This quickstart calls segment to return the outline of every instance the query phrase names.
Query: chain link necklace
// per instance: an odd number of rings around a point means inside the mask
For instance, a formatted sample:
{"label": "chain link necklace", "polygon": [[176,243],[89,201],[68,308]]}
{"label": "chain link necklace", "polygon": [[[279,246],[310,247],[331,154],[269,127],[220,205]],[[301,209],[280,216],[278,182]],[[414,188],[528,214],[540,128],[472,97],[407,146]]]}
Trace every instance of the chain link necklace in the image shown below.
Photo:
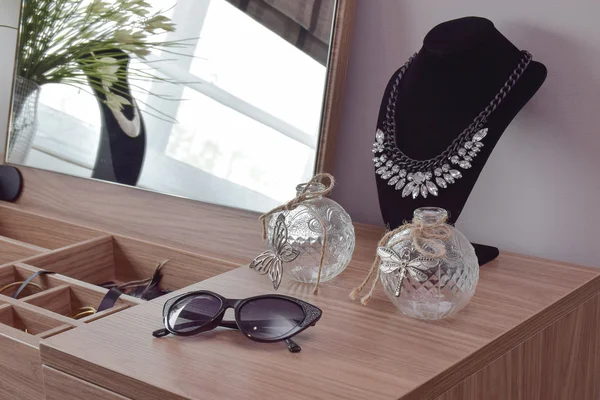
{"label": "chain link necklace", "polygon": [[383,129],[377,129],[372,151],[376,155],[373,159],[377,174],[396,190],[402,190],[402,197],[410,196],[414,199],[420,196],[427,199],[428,195],[438,196],[440,188],[446,188],[458,179],[462,178],[462,174],[458,168],[466,170],[471,168],[471,163],[481,150],[484,145],[483,140],[489,131],[486,126],[488,118],[497,108],[516,84],[532,60],[532,55],[527,51],[522,51],[522,58],[503,86],[490,103],[461,134],[457,136],[447,148],[435,157],[425,160],[415,160],[406,155],[398,147],[395,141],[396,126],[395,111],[400,81],[417,54],[413,55],[399,71],[389,96],[386,115],[383,125]]}

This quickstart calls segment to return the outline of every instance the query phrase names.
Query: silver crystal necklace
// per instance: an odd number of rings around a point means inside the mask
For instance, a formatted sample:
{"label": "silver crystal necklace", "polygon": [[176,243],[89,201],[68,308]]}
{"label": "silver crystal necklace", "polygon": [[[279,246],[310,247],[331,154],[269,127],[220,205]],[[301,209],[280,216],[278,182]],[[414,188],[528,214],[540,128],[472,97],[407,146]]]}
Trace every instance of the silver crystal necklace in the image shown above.
{"label": "silver crystal necklace", "polygon": [[457,136],[447,148],[435,157],[425,160],[415,160],[406,155],[398,147],[395,141],[396,128],[395,111],[400,81],[417,54],[413,55],[399,71],[391,90],[388,101],[387,110],[382,129],[377,129],[372,151],[375,155],[373,161],[378,175],[397,191],[402,190],[402,197],[410,196],[414,199],[420,196],[426,198],[430,195],[437,196],[440,188],[446,188],[458,179],[462,178],[462,174],[458,168],[466,170],[471,168],[471,163],[481,150],[484,145],[483,140],[488,133],[487,122],[488,118],[497,108],[515,85],[528,66],[532,59],[532,55],[527,51],[522,51],[523,56],[519,63],[500,90],[489,104],[461,134]]}

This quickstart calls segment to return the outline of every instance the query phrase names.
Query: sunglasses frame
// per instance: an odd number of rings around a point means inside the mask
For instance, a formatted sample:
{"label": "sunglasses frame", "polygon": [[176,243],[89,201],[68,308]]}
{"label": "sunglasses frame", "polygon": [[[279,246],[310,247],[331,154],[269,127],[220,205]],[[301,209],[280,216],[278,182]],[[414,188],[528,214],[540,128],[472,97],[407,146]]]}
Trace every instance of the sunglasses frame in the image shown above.
{"label": "sunglasses frame", "polygon": [[[171,334],[178,336],[192,336],[204,332],[212,330],[220,326],[238,330],[251,340],[262,343],[272,343],[286,341],[291,352],[299,352],[301,348],[290,339],[315,324],[321,318],[322,310],[315,306],[302,300],[288,296],[276,294],[268,294],[255,296],[243,299],[228,299],[216,293],[205,290],[199,290],[179,295],[167,300],[163,307],[163,322],[164,328],[153,332],[154,337],[162,337]],[[288,333],[286,335],[271,339],[255,338],[252,334],[241,329],[236,321],[240,321],[240,311],[246,304],[259,299],[280,299],[289,301],[301,307],[304,313],[304,320]],[[221,305],[219,310],[214,317],[203,325],[197,328],[187,332],[178,332],[174,330],[169,321],[169,316],[173,307],[182,301],[191,297],[195,297],[200,295],[207,295],[212,296],[221,301]],[[234,309],[234,321],[224,321],[223,319],[227,310],[231,308]]]}

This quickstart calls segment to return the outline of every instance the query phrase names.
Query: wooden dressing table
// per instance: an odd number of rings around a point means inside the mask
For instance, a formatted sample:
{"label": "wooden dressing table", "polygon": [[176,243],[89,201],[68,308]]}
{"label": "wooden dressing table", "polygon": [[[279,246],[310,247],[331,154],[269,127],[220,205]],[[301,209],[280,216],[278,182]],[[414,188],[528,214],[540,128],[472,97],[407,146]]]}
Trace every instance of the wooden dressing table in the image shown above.
{"label": "wooden dressing table", "polygon": [[[102,399],[416,399],[462,400],[475,399],[597,399],[600,392],[600,329],[600,270],[507,253],[482,268],[477,292],[470,304],[454,318],[437,322],[418,321],[400,315],[380,290],[367,308],[347,298],[351,289],[366,273],[380,229],[358,225],[357,230],[357,248],[353,262],[341,276],[322,286],[318,295],[311,295],[312,286],[284,282],[279,292],[304,298],[323,309],[323,317],[317,325],[297,337],[303,351],[293,355],[281,344],[259,344],[249,341],[236,331],[220,330],[188,338],[153,338],[151,332],[161,326],[161,309],[165,299],[157,299],[41,342],[41,354],[48,400],[75,400],[87,393]],[[208,289],[230,297],[243,297],[272,291],[269,280],[242,266],[181,290]]]}
{"label": "wooden dressing table", "polygon": [[[214,206],[22,168],[27,185],[19,204],[0,204],[0,281],[5,283],[21,280],[40,268],[59,272],[37,281],[45,290],[15,300],[0,294],[0,399],[50,400],[113,399],[412,399],[452,400],[491,399],[554,400],[597,400],[600,393],[600,297],[600,270],[507,253],[482,268],[477,291],[470,304],[454,318],[431,323],[401,316],[379,288],[367,308],[347,297],[368,271],[382,228],[356,224],[357,243],[352,262],[342,275],[322,285],[318,294],[312,295],[312,286],[284,281],[278,292],[302,298],[322,308],[324,315],[317,325],[296,337],[303,350],[297,354],[289,353],[284,344],[259,344],[246,339],[237,331],[220,330],[186,338],[153,338],[150,333],[161,326],[162,303],[173,294],[201,288],[212,290],[232,298],[272,292],[271,281],[241,265],[263,250],[257,214]],[[107,290],[96,285],[113,278],[129,280],[150,275],[159,261],[171,260],[164,271],[163,286],[176,292],[147,303],[124,295],[116,307],[78,322],[64,317],[65,311],[82,303],[97,303]],[[171,219],[152,221],[132,213],[138,203],[150,209],[171,209]],[[73,199],[83,198],[96,189],[96,201],[73,203]],[[177,246],[160,239],[166,231]],[[187,246],[174,234],[188,235]],[[51,178],[52,185],[42,185],[43,178]],[[123,198],[121,202],[102,202],[112,198]],[[196,221],[203,221],[203,229],[198,229]]]}
{"label": "wooden dressing table", "polygon": [[[298,399],[439,400],[598,400],[600,391],[600,270],[507,253],[481,268],[479,284],[471,303],[454,318],[431,323],[403,317],[379,289],[367,308],[347,296],[368,272],[383,228],[356,224],[356,250],[347,271],[332,281],[322,284],[317,295],[312,294],[312,285],[294,284],[285,279],[278,292],[305,299],[324,310],[319,323],[295,338],[303,350],[292,355],[283,344],[259,344],[246,339],[239,332],[222,329],[187,338],[169,337],[155,340],[150,333],[161,326],[162,305],[171,295],[204,288],[235,299],[273,291],[269,280],[243,266],[264,249],[256,213],[67,176],[19,165],[25,188],[16,204],[0,203],[0,287],[21,282],[42,268],[57,273],[34,279],[41,292],[27,292],[17,299],[0,293],[0,400],[124,400],[205,399],[294,400]],[[356,0],[337,0],[335,9],[318,142],[315,150],[316,172],[332,171],[343,96]],[[160,287],[174,292],[149,302],[125,295],[111,308],[76,321],[68,312],[83,306],[97,306],[108,290],[99,285],[110,281],[125,282],[148,278],[163,260],[169,260]]]}

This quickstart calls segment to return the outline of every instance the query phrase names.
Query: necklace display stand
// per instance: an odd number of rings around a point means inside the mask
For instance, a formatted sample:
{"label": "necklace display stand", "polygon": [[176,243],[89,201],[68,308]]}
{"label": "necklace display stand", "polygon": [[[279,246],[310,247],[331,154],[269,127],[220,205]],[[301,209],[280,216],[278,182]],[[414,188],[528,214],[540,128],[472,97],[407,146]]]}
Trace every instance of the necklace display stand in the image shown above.
{"label": "necklace display stand", "polygon": [[[398,148],[409,157],[418,160],[430,159],[443,152],[490,102],[504,84],[523,56],[521,51],[497,30],[491,21],[477,17],[467,17],[442,23],[431,30],[424,39],[424,44],[405,73],[399,86],[394,110],[396,126],[395,139]],[[462,178],[440,191],[438,196],[418,197],[401,197],[403,193],[376,174],[376,178],[380,207],[384,221],[392,230],[412,218],[413,210],[420,207],[441,207],[448,210],[451,224],[456,222],[487,160],[500,137],[517,114],[541,87],[547,75],[547,70],[543,64],[532,61],[518,81],[500,105],[488,118],[486,126],[489,130],[485,140],[485,145],[472,163],[472,168],[462,172]],[[474,244],[481,266],[497,257],[498,249],[490,246]],[[398,71],[395,72],[386,88],[379,114],[377,128],[381,129],[386,116],[389,96]]]}

